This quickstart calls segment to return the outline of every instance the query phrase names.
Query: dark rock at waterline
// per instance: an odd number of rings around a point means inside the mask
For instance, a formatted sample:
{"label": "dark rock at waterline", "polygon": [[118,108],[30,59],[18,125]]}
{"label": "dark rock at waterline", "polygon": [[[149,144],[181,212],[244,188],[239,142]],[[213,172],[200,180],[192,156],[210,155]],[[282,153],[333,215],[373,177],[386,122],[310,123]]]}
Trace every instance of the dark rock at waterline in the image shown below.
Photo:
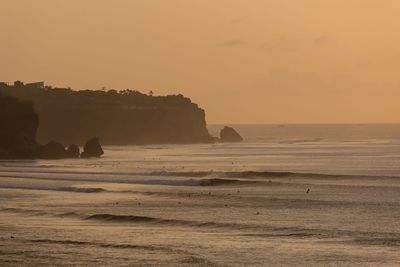
{"label": "dark rock at waterline", "polygon": [[37,153],[37,157],[41,159],[58,159],[67,158],[68,156],[64,146],[60,143],[53,141],[52,141],[47,144],[42,146],[38,146]]}
{"label": "dark rock at waterline", "polygon": [[220,132],[220,141],[223,142],[239,142],[243,141],[243,139],[240,135],[234,128],[225,126]]}
{"label": "dark rock at waterline", "polygon": [[66,152],[67,153],[67,157],[70,158],[79,158],[80,154],[80,150],[78,145],[73,144],[69,146]]}
{"label": "dark rock at waterline", "polygon": [[93,138],[89,140],[88,140],[84,146],[84,149],[81,155],[82,158],[99,157],[104,154],[104,152],[99,142],[99,139],[97,138]]}
{"label": "dark rock at waterline", "polygon": [[[32,103],[20,100],[13,97],[0,94],[0,160],[9,159],[51,159],[78,158],[80,154],[79,146],[75,145],[69,146],[67,150],[61,143],[52,141],[43,146],[36,143],[36,134],[39,124],[38,116],[34,110]],[[81,156],[86,157],[98,157],[104,153],[97,139],[92,139],[87,142],[85,148],[86,152]]]}
{"label": "dark rock at waterline", "polygon": [[38,117],[31,103],[29,102],[18,100],[14,98],[0,94],[0,159],[30,159],[35,157],[36,151],[36,133],[38,126]]}

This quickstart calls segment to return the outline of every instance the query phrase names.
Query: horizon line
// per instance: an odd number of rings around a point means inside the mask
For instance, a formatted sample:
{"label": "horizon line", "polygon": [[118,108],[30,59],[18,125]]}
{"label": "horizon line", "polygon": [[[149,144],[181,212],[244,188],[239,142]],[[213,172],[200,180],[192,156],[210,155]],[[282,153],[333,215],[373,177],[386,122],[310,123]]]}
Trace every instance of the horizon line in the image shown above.
{"label": "horizon line", "polygon": [[229,122],[221,123],[216,123],[212,122],[214,123],[207,123],[207,125],[250,125],[248,126],[255,125],[396,125],[400,124],[400,122],[349,122],[344,122],[332,123],[326,122],[298,123],[294,123],[290,122],[286,123],[239,123],[227,123]]}

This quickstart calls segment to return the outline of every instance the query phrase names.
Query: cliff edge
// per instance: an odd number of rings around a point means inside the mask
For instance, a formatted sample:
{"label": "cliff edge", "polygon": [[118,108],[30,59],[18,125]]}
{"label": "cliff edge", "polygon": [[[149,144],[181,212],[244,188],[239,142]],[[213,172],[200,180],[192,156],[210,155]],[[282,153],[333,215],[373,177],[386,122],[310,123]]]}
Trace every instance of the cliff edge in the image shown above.
{"label": "cliff edge", "polygon": [[165,144],[206,143],[212,143],[213,139],[207,130],[204,110],[200,108],[188,98],[181,95],[157,96],[144,94],[137,91],[129,90],[118,91],[114,90],[102,91],[85,90],[75,91],[68,88],[58,88],[46,87],[42,84],[25,85],[21,82],[17,82],[12,85],[0,85],[0,93],[15,97],[21,100],[32,101],[40,119],[40,123],[37,134],[37,142],[46,143],[52,140],[56,140],[62,143],[73,143],[82,144],[90,137],[99,135],[103,144],[110,145]]}

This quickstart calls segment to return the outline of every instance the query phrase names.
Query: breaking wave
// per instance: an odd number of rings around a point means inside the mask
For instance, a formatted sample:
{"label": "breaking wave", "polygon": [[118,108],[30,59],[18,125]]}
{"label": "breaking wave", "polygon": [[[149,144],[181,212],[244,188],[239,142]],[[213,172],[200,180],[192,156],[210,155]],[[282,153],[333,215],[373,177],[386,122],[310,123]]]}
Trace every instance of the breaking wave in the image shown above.
{"label": "breaking wave", "polygon": [[97,214],[86,217],[86,220],[93,220],[106,222],[125,223],[131,223],[154,224],[166,226],[191,227],[195,227],[211,229],[223,229],[230,230],[251,231],[248,233],[243,233],[243,236],[249,236],[271,238],[315,238],[319,239],[336,238],[347,238],[350,242],[368,245],[378,246],[400,246],[400,234],[396,233],[359,231],[353,230],[321,229],[317,228],[289,227],[283,227],[266,224],[246,224],[234,223],[212,222],[204,222],[173,219],[165,219],[143,216],[123,215],[101,214]]}
{"label": "breaking wave", "polygon": [[66,192],[87,193],[94,193],[105,192],[106,190],[102,188],[88,188],[68,187],[56,187],[36,186],[31,186],[11,185],[0,185],[1,190],[2,189],[14,189],[31,190],[35,190],[56,191]]}
{"label": "breaking wave", "polygon": [[[321,177],[338,177],[342,178],[349,177],[374,177],[376,176],[360,175],[332,174],[300,172],[280,171],[254,171],[250,170],[240,171],[216,171],[212,170],[202,171],[163,171],[141,172],[112,172],[106,171],[102,172],[84,171],[53,170],[49,171],[45,170],[30,170],[4,169],[0,171],[3,173],[1,177],[8,177],[6,173],[13,173],[30,174],[34,178],[34,174],[43,175],[85,175],[108,176],[163,176],[188,177],[193,177],[200,178],[212,176],[213,177],[226,177],[239,178],[262,177],[287,177],[289,176],[294,177],[298,176],[302,177],[306,176]],[[400,178],[397,176],[380,176],[378,177]]]}
{"label": "breaking wave", "polygon": [[61,187],[56,189],[58,191],[76,192],[79,193],[95,193],[108,191],[102,188],[86,188],[68,187]]}
{"label": "breaking wave", "polygon": [[95,246],[105,248],[129,249],[133,249],[152,250],[168,250],[170,249],[159,246],[143,245],[121,244],[117,244],[101,243],[84,241],[70,240],[63,240],[43,239],[34,239],[28,241],[35,243],[57,244],[66,245]]}
{"label": "breaking wave", "polygon": [[394,176],[381,176],[353,175],[332,174],[297,172],[289,172],[267,171],[241,171],[233,172],[204,171],[182,172],[172,172],[163,171],[157,172],[144,173],[140,175],[155,176],[182,177],[195,177],[199,178],[210,177],[218,177],[243,179],[246,178],[309,178],[332,179],[340,179],[363,178],[387,178],[400,179],[400,177]]}
{"label": "breaking wave", "polygon": [[145,216],[125,215],[101,214],[95,214],[84,218],[87,220],[91,220],[107,222],[124,223],[148,223],[160,225],[173,226],[191,227],[212,228],[220,228],[243,229],[257,229],[261,226],[253,225],[248,225],[232,223],[206,222],[191,221],[187,220],[173,219],[165,219]]}
{"label": "breaking wave", "polygon": [[77,179],[83,181],[87,180],[91,181],[90,176],[95,176],[99,178],[111,178],[108,180],[118,180],[118,178],[135,177],[176,177],[199,178],[269,178],[275,178],[286,177],[297,178],[295,177],[304,178],[304,177],[311,178],[341,179],[350,178],[387,178],[400,179],[400,176],[382,176],[360,175],[338,174],[315,173],[303,172],[279,171],[255,171],[251,170],[237,171],[216,171],[212,170],[202,171],[165,171],[139,172],[127,172],[123,171],[119,172],[107,171],[102,172],[84,171],[54,170],[49,171],[44,169],[40,170],[22,170],[10,169],[0,169],[2,173],[0,177],[15,178],[28,178],[66,180],[71,180],[68,178],[72,176],[79,177],[84,176],[89,178]]}
{"label": "breaking wave", "polygon": [[[155,217],[131,215],[98,214],[88,215],[78,214],[74,212],[63,213],[61,214],[44,212],[37,210],[31,210],[12,208],[3,208],[0,211],[24,214],[30,216],[38,216],[65,217],[89,221],[93,221],[109,223],[125,223],[148,225],[155,225],[169,227],[190,227],[212,229],[219,229],[243,231],[241,235],[246,236],[262,238],[314,238],[324,240],[327,242],[352,243],[370,246],[379,246],[400,247],[400,234],[396,232],[386,232],[347,230],[302,227],[290,226],[286,227],[268,224],[259,224],[237,223],[219,222],[211,221],[207,222],[178,219],[159,218]],[[95,243],[83,241],[61,240],[37,239],[30,242],[59,244],[82,245],[94,245],[102,247],[126,248],[149,249],[157,249],[146,246],[123,244],[111,244]]]}

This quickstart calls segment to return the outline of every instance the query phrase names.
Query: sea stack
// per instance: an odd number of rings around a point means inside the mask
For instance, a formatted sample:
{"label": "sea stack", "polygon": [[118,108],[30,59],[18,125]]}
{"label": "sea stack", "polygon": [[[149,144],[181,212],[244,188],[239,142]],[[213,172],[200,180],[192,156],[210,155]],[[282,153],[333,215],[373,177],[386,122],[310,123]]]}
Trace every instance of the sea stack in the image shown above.
{"label": "sea stack", "polygon": [[67,157],[70,158],[79,158],[80,154],[80,150],[78,145],[73,144],[69,146],[67,150]]}
{"label": "sea stack", "polygon": [[83,151],[81,154],[81,158],[86,158],[95,157],[99,158],[100,156],[104,154],[104,152],[101,146],[98,138],[90,138],[86,143]]}
{"label": "sea stack", "polygon": [[231,127],[225,126],[220,132],[220,141],[223,142],[239,142],[243,141],[243,139],[240,135],[235,129]]}

